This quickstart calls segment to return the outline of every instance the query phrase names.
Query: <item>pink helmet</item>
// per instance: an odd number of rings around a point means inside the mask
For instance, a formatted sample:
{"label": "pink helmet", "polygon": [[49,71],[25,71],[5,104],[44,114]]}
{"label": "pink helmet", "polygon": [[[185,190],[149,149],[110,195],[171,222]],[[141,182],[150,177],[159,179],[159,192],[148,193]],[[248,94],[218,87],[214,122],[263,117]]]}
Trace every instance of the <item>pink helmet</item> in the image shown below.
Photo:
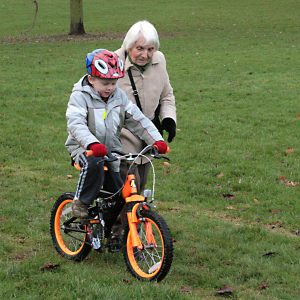
{"label": "pink helmet", "polygon": [[124,77],[124,64],[122,60],[113,52],[109,51],[105,49],[97,49],[92,52],[87,54],[86,59],[86,68],[89,75],[105,79],[116,79]]}

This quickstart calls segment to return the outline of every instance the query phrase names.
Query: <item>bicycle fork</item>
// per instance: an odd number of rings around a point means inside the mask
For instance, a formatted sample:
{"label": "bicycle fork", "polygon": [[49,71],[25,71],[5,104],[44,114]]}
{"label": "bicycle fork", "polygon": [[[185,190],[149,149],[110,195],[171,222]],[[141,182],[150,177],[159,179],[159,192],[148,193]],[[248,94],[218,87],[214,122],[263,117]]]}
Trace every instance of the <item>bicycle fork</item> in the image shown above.
{"label": "bicycle fork", "polygon": [[[132,246],[136,247],[141,251],[144,247],[141,241],[138,232],[137,227],[140,221],[138,214],[138,209],[142,208],[145,209],[150,209],[149,205],[145,201],[145,197],[137,193],[137,189],[135,181],[136,179],[134,174],[128,174],[126,182],[122,191],[122,195],[125,200],[127,211],[127,217]],[[146,236],[148,244],[153,243],[152,227],[149,223],[148,227],[146,224]]]}

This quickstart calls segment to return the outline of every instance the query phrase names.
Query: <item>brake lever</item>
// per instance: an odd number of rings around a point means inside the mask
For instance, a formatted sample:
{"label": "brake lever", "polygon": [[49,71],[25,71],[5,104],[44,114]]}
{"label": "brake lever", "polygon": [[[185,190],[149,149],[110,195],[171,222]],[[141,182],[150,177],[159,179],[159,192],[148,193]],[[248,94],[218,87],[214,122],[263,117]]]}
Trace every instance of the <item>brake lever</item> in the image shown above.
{"label": "brake lever", "polygon": [[158,151],[156,147],[152,147],[151,150],[150,155],[155,158],[160,158],[161,156]]}
{"label": "brake lever", "polygon": [[170,158],[166,156],[162,155],[160,155],[160,157],[168,161],[170,161]]}
{"label": "brake lever", "polygon": [[110,152],[112,151],[108,151],[107,155],[105,157],[105,161],[108,162],[112,162],[118,160],[118,158],[114,155]]}
{"label": "brake lever", "polygon": [[99,164],[103,162],[106,163],[114,162],[115,161],[119,159],[115,156],[109,151],[108,151],[107,155],[102,158],[97,164]]}
{"label": "brake lever", "polygon": [[168,161],[170,161],[170,158],[159,153],[156,147],[153,147],[151,150],[151,156],[154,158],[160,159],[162,158]]}

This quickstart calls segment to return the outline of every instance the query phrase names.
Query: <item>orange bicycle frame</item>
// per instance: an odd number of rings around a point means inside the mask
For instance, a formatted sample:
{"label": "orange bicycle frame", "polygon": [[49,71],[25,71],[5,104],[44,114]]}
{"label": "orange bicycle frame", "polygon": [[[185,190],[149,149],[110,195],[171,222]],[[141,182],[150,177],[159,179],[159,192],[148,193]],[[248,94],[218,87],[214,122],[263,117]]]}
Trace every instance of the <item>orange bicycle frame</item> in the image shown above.
{"label": "orange bicycle frame", "polygon": [[[139,222],[138,215],[137,211],[141,203],[145,201],[145,197],[137,193],[137,189],[135,181],[137,180],[134,174],[128,174],[127,178],[122,190],[122,196],[125,201],[128,207],[127,214],[128,223],[130,234],[131,232],[132,245],[140,250],[143,249],[143,245],[141,242],[137,229],[137,225]],[[149,224],[145,224],[146,238],[148,244],[156,244],[152,231],[152,226]],[[92,150],[87,150],[86,153],[87,156],[92,156],[93,154]],[[81,167],[75,163],[74,166],[76,169],[80,171]],[[149,209],[149,205],[144,205],[142,208]],[[104,166],[104,170],[107,171],[108,170],[107,166]],[[132,203],[134,205],[128,205],[128,204]]]}

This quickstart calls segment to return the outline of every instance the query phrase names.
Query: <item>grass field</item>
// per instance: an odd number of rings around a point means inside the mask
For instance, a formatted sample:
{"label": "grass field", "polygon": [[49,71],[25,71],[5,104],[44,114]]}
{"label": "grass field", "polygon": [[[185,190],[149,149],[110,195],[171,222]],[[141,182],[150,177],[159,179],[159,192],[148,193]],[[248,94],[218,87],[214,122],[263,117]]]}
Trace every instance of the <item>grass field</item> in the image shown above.
{"label": "grass field", "polygon": [[[105,299],[220,299],[227,294],[234,299],[300,299],[299,275],[300,271],[300,204],[299,200],[300,164],[299,48],[300,44],[299,25],[300,3],[295,0],[251,0],[210,1],[206,0],[172,1],[145,1],[137,5],[135,1],[84,1],[84,23],[87,36],[79,38],[69,37],[69,1],[39,1],[39,10],[35,26],[30,30],[35,8],[32,1],[10,0],[0,4],[0,84],[1,90],[0,133],[0,299],[90,299],[98,297]],[[88,259],[79,264],[64,260],[55,253],[49,233],[50,210],[56,198],[65,191],[75,191],[78,173],[69,166],[69,158],[64,146],[66,135],[65,111],[72,85],[84,74],[84,58],[87,52],[100,47],[117,50],[127,29],[139,19],[147,19],[155,24],[161,36],[161,49],[167,57],[169,73],[177,100],[178,116],[178,130],[176,139],[171,145],[171,165],[168,173],[159,163],[160,179],[157,186],[158,210],[167,220],[175,241],[174,263],[168,277],[160,284],[139,282],[132,278],[126,270],[121,254],[99,254],[93,251]],[[43,267],[47,264],[58,265],[52,270]]]}

